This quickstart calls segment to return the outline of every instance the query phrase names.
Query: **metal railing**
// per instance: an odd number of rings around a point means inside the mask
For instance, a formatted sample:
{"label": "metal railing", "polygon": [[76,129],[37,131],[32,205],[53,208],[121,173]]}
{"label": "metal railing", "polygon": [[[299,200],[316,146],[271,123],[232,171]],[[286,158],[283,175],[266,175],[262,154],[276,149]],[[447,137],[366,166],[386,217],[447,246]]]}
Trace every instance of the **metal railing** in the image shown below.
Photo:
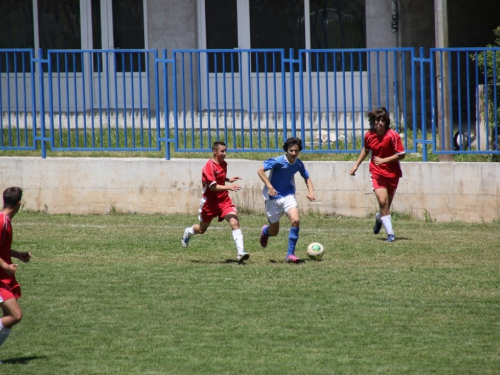
{"label": "metal railing", "polygon": [[384,106],[391,112],[392,125],[401,134],[407,153],[421,153],[425,162],[430,149],[435,154],[500,154],[498,138],[499,104],[498,89],[500,48],[440,49],[420,50],[418,58],[413,48],[391,49],[302,50],[295,52],[281,49],[249,50],[151,50],[52,50],[35,52],[29,49],[0,50],[0,150],[40,150],[43,158],[48,150],[59,151],[158,151],[164,149],[167,160],[172,150],[183,152],[209,151],[214,140],[224,140],[230,152],[280,152],[283,141],[289,136],[299,136],[304,140],[304,153],[357,153],[363,145],[363,135],[368,127],[366,113],[370,108]]}

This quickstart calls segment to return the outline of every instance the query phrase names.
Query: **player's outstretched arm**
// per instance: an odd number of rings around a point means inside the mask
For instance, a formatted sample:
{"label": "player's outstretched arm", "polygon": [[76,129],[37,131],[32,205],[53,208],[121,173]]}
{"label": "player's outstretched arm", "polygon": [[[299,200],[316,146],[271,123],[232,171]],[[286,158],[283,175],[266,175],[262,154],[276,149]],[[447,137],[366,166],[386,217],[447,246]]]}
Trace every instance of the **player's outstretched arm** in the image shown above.
{"label": "player's outstretched arm", "polygon": [[24,262],[29,262],[31,258],[31,252],[21,252],[11,249],[11,256],[12,256]]}
{"label": "player's outstretched arm", "polygon": [[243,180],[238,176],[234,176],[236,177],[228,178],[227,177],[226,181],[232,183],[238,180]]}

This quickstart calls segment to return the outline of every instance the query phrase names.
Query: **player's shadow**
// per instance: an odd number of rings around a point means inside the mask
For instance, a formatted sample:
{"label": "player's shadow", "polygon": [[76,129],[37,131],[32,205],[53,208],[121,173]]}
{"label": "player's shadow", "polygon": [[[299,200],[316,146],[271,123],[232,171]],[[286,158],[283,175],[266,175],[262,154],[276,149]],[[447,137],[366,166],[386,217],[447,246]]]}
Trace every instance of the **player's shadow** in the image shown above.
{"label": "player's shadow", "polygon": [[192,263],[201,264],[229,264],[246,265],[246,262],[244,261],[238,261],[234,259],[227,259],[224,261],[215,261],[195,260],[191,260]]}
{"label": "player's shadow", "polygon": [[44,359],[48,358],[45,356],[29,356],[27,357],[20,357],[8,359],[4,359],[2,360],[3,364],[20,364],[25,365],[35,360]]}
{"label": "player's shadow", "polygon": [[[412,239],[413,238],[401,237],[396,237],[395,243],[399,241],[411,241]],[[381,241],[386,242],[387,239],[385,238],[380,238],[377,240]]]}
{"label": "player's shadow", "polygon": [[298,262],[294,263],[289,263],[285,261],[277,261],[274,259],[269,259],[269,262],[275,264],[279,263],[288,264],[299,264],[304,263],[309,260],[304,259],[300,259]]}
{"label": "player's shadow", "polygon": [[248,264],[244,261],[238,261],[234,259],[227,259],[223,262],[220,263],[229,264],[245,265]]}

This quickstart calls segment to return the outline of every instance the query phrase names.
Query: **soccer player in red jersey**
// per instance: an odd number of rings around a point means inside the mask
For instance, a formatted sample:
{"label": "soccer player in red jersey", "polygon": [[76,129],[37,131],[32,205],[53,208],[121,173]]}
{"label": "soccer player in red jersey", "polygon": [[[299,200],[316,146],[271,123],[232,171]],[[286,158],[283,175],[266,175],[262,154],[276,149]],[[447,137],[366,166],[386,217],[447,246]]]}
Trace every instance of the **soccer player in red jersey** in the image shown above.
{"label": "soccer player in red jersey", "polygon": [[21,205],[22,189],[17,187],[9,187],[3,193],[3,208],[0,214],[0,305],[2,309],[3,315],[0,321],[0,347],[10,334],[12,327],[21,321],[22,317],[22,312],[17,300],[21,295],[21,291],[20,286],[15,277],[18,265],[12,263],[12,256],[24,262],[28,262],[31,257],[31,252],[21,252],[11,249],[12,240],[13,236],[12,231],[11,220],[19,210]]}
{"label": "soccer player in red jersey", "polygon": [[395,242],[395,237],[391,219],[390,209],[398,184],[399,180],[402,176],[402,172],[399,161],[405,158],[405,151],[398,133],[390,128],[390,117],[385,107],[381,107],[368,113],[368,117],[370,125],[370,130],[365,134],[364,143],[364,148],[362,149],[354,167],[349,171],[353,177],[359,166],[371,151],[371,157],[369,168],[371,175],[372,186],[378,201],[380,210],[377,212],[375,225],[373,229],[374,234],[378,234],[383,224],[388,236],[386,242]]}
{"label": "soccer player in red jersey", "polygon": [[[204,166],[202,172],[202,177],[203,195],[200,203],[199,216],[199,223],[185,229],[181,243],[183,247],[188,247],[191,236],[199,234],[204,234],[210,225],[213,218],[218,217],[218,221],[226,220],[232,228],[232,233],[237,249],[237,261],[240,262],[249,259],[250,255],[244,250],[242,230],[241,231],[237,214],[237,210],[230,197],[228,191],[241,191],[241,186],[232,183],[242,178],[239,177],[227,178],[227,164],[225,160],[227,148],[224,142],[217,141],[212,144],[213,157]],[[225,185],[225,182],[230,182],[232,185]]]}

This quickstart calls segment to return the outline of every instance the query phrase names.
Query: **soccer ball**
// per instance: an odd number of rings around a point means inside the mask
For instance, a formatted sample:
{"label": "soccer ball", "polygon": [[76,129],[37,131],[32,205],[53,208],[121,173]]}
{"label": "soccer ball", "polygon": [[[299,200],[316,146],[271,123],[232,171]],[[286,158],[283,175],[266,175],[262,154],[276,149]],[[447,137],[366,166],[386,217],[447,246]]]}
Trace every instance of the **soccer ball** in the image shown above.
{"label": "soccer ball", "polygon": [[324,249],[323,245],[317,242],[313,242],[308,245],[307,250],[307,254],[311,260],[320,260],[322,257],[324,253]]}

